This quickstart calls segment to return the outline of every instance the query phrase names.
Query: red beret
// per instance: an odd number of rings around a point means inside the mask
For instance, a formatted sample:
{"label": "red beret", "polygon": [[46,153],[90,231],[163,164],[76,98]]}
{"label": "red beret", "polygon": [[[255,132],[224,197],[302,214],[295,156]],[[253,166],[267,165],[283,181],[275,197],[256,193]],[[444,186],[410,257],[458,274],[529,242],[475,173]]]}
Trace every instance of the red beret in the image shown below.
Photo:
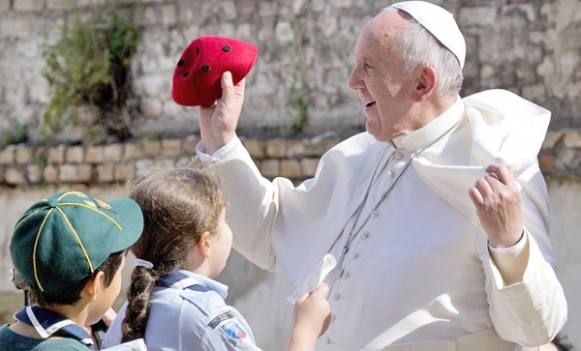
{"label": "red beret", "polygon": [[253,66],[258,56],[258,48],[252,44],[231,38],[211,36],[202,36],[192,41],[182,54],[174,71],[172,90],[173,100],[178,104],[186,106],[210,106],[222,95],[221,82],[221,76],[226,71],[231,71],[234,85],[246,76]]}

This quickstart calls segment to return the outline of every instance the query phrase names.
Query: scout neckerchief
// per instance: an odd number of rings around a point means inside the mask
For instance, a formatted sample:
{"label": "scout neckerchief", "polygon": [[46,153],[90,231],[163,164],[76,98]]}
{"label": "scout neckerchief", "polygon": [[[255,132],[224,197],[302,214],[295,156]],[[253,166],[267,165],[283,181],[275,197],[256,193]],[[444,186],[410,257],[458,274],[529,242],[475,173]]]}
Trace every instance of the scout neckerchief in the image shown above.
{"label": "scout neckerchief", "polygon": [[[343,276],[344,272],[343,265],[345,258],[351,247],[351,245],[359,235],[374,213],[387,198],[396,184],[409,167],[414,159],[424,151],[438,142],[460,125],[462,118],[435,140],[412,154],[400,173],[391,184],[365,218],[360,226],[357,226],[365,205],[367,202],[372,186],[386,170],[394,155],[397,150],[394,150],[380,168],[381,162],[378,162],[366,190],[364,198],[347,221],[339,234],[326,253],[330,253],[338,242],[344,235],[346,231],[347,224],[353,219],[353,222],[347,236],[346,242],[342,249],[341,254],[335,269],[339,273],[335,276],[331,285],[332,291],[336,281]],[[385,157],[383,154],[381,158]]]}
{"label": "scout neckerchief", "polygon": [[47,339],[53,336],[57,336],[67,338],[71,338],[79,341],[89,348],[93,350],[93,341],[87,331],[63,315],[37,306],[27,306],[14,315],[15,319],[21,322],[32,326],[43,339]]}

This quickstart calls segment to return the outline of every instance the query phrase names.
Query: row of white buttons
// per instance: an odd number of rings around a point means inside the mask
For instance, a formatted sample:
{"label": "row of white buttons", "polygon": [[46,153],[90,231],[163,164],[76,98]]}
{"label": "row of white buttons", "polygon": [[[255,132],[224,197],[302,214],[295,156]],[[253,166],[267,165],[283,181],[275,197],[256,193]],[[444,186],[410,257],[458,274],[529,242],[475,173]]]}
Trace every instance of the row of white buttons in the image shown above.
{"label": "row of white buttons", "polygon": [[[340,273],[339,278],[344,280],[349,279],[351,275],[349,271],[344,268]],[[400,152],[396,151],[393,157],[394,160],[399,161],[403,159],[404,155]],[[398,170],[402,168],[405,164],[405,162],[396,162],[391,168]],[[371,235],[369,231],[365,231],[360,235],[361,240],[367,240]],[[387,176],[391,179],[395,178],[396,173],[391,169],[387,171]],[[378,218],[380,215],[379,211],[372,211],[372,218]],[[335,293],[334,298],[336,301],[340,300],[343,296],[339,293]],[[331,338],[327,336],[326,341],[327,344],[331,344],[332,342]],[[357,253],[353,254],[353,259],[357,259],[361,256]],[[336,316],[332,315],[331,319],[331,323],[336,322]]]}

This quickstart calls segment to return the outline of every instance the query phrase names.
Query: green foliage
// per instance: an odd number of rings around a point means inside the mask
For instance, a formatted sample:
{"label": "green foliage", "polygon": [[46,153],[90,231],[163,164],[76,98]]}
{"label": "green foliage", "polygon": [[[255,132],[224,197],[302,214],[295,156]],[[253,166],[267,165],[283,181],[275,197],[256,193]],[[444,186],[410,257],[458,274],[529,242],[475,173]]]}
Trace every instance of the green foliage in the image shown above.
{"label": "green foliage", "polygon": [[33,154],[33,161],[40,170],[42,170],[47,167],[48,163],[48,158],[46,154],[47,153],[41,153],[37,152]]}
{"label": "green foliage", "polygon": [[292,57],[293,68],[290,75],[291,85],[288,104],[295,113],[291,122],[290,127],[293,133],[303,133],[309,122],[309,98],[311,91],[307,83],[311,79],[308,75],[310,70],[304,68],[308,66],[305,56],[305,46],[309,44],[310,33],[307,32],[305,22],[307,19],[304,12],[294,17],[291,23],[294,32],[297,34],[292,43],[292,50],[295,54]]}
{"label": "green foliage", "polygon": [[[129,78],[131,58],[136,51],[140,38],[140,33],[134,19],[135,11],[133,7],[121,7],[117,1],[112,0],[100,7],[91,8],[91,15],[85,19],[81,19],[80,15],[74,15],[68,24],[63,27],[60,41],[45,50],[44,55],[47,65],[45,74],[52,92],[52,98],[43,117],[42,130],[45,135],[61,132],[66,125],[101,125],[108,134],[123,140],[131,135],[127,124],[122,117],[122,108],[129,94]],[[83,106],[94,107],[95,115],[88,120],[78,115],[79,107]]]}
{"label": "green foliage", "polygon": [[8,128],[4,129],[0,135],[0,147],[3,147],[9,145],[24,143],[28,142],[28,137],[26,128],[26,124],[21,123],[14,119],[9,119],[9,123]]}
{"label": "green foliage", "polygon": [[295,111],[295,115],[292,121],[291,127],[294,133],[298,133],[303,132],[308,122],[308,112],[309,104],[306,97],[295,97],[290,100],[290,104],[291,108]]}

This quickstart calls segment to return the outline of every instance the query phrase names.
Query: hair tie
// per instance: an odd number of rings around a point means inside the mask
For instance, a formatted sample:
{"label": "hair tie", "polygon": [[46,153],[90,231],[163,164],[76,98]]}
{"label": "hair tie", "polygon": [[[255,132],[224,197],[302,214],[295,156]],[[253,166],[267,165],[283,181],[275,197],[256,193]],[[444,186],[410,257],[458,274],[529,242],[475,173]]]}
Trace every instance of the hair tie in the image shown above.
{"label": "hair tie", "polygon": [[153,269],[154,266],[153,263],[144,259],[136,258],[135,261],[135,267],[143,267],[149,269]]}

